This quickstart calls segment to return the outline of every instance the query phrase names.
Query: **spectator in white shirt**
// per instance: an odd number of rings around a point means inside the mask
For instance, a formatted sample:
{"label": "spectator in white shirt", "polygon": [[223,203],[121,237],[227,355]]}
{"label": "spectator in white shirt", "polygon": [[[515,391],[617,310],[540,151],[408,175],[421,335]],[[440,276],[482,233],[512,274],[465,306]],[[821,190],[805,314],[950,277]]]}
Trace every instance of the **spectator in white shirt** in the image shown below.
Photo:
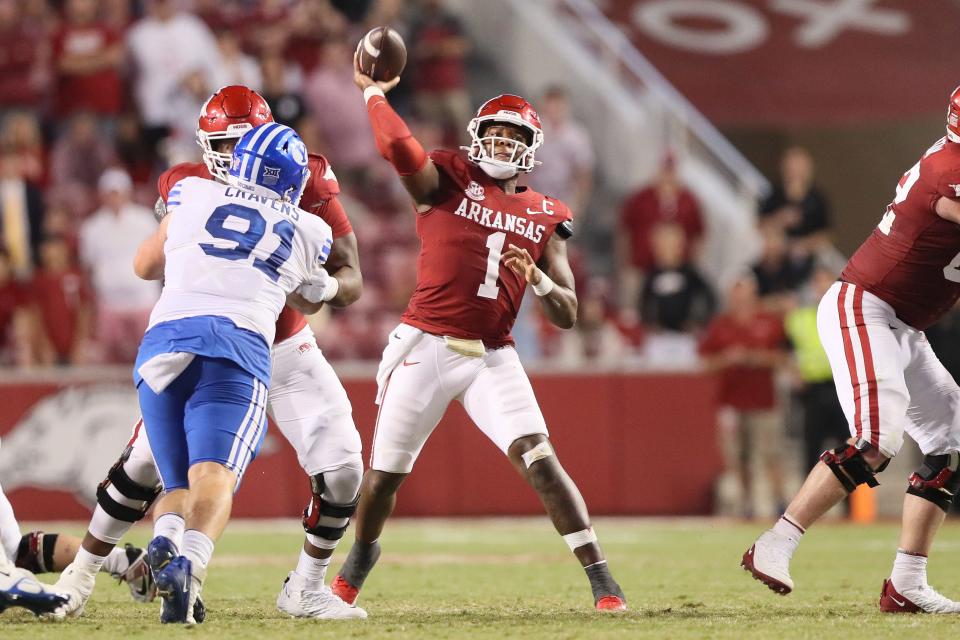
{"label": "spectator in white shirt", "polygon": [[142,280],[135,275],[131,267],[139,243],[156,229],[152,211],[131,201],[132,182],[125,170],[114,168],[104,172],[98,183],[102,206],[81,225],[79,237],[80,258],[83,264],[90,271],[97,304],[95,325],[98,345],[103,352],[103,359],[109,362],[129,363],[134,361],[140,339],[145,331],[152,308],[159,296],[157,283]]}
{"label": "spectator in white shirt", "polygon": [[148,0],[146,16],[133,25],[129,32],[127,42],[135,68],[134,95],[143,124],[144,142],[154,149],[176,124],[170,105],[185,89],[184,85],[200,70],[205,74],[206,84],[212,84],[220,63],[220,54],[213,34],[203,21],[191,14],[179,11],[174,0]]}
{"label": "spectator in white shirt", "polygon": [[583,216],[592,189],[595,157],[590,138],[584,127],[572,118],[567,91],[559,86],[550,86],[537,104],[544,132],[544,142],[537,156],[544,163],[528,176],[530,184],[537,191],[564,201],[577,216]]}

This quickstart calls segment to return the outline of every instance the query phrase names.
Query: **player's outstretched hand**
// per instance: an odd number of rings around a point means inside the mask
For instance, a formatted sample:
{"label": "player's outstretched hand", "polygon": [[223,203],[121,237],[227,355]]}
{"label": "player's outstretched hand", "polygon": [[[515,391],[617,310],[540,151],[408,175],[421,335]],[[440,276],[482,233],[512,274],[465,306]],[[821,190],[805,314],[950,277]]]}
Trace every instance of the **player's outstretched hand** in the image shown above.
{"label": "player's outstretched hand", "polygon": [[399,75],[391,80],[386,82],[380,81],[376,81],[372,78],[361,71],[359,63],[359,54],[355,52],[353,61],[354,67],[354,82],[362,91],[371,86],[378,86],[385,94],[391,90],[399,83],[400,79]]}
{"label": "player's outstretched hand", "polygon": [[523,276],[530,285],[537,285],[541,281],[542,273],[533,260],[528,251],[513,244],[509,244],[508,250],[503,254],[504,264],[509,268],[519,275]]}

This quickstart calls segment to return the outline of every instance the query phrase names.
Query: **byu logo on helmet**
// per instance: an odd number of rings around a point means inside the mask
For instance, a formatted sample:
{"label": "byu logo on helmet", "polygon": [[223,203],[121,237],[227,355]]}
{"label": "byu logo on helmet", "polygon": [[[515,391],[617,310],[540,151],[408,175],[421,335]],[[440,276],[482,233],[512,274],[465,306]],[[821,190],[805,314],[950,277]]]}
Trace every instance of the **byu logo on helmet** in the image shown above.
{"label": "byu logo on helmet", "polygon": [[290,156],[298,163],[305,165],[308,163],[307,150],[301,139],[298,138],[291,141],[289,147]]}
{"label": "byu logo on helmet", "polygon": [[228,177],[229,184],[266,197],[277,198],[296,204],[298,203],[310,173],[307,167],[308,160],[305,146],[295,131],[289,127],[276,123],[267,123],[246,132],[235,147]]}

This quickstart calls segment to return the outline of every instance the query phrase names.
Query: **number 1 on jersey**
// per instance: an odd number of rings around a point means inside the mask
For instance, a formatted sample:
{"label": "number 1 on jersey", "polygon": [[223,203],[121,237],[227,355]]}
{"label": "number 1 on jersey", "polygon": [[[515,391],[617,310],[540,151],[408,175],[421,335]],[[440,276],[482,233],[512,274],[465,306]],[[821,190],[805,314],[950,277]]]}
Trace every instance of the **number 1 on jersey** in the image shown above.
{"label": "number 1 on jersey", "polygon": [[499,292],[499,286],[497,286],[497,281],[502,251],[506,236],[505,232],[496,232],[487,237],[486,246],[489,250],[487,258],[487,265],[484,282],[478,287],[477,296],[492,299],[497,299]]}

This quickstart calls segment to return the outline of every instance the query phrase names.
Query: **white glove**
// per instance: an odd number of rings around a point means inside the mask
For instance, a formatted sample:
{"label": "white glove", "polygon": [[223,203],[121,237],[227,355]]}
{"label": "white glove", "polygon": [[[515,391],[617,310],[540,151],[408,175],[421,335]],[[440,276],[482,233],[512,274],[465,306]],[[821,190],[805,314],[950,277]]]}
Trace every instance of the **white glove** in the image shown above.
{"label": "white glove", "polygon": [[321,302],[326,302],[335,297],[339,289],[339,281],[334,277],[328,274],[326,270],[322,268],[318,268],[314,273],[309,280],[302,284],[295,292],[310,302],[314,303]]}

